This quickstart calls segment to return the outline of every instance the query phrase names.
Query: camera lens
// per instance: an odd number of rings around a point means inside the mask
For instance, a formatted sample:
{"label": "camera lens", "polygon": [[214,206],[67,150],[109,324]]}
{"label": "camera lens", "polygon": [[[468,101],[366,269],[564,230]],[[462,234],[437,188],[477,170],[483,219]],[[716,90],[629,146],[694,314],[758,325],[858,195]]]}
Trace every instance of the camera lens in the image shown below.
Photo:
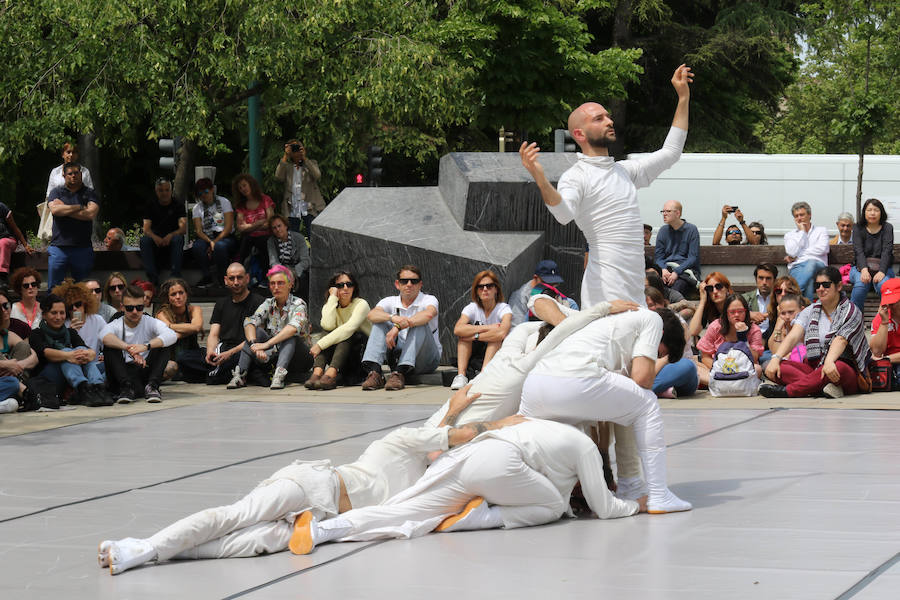
{"label": "camera lens", "polygon": [[291,149],[293,152],[297,152],[301,150],[301,145],[299,144],[293,144],[291,145]]}

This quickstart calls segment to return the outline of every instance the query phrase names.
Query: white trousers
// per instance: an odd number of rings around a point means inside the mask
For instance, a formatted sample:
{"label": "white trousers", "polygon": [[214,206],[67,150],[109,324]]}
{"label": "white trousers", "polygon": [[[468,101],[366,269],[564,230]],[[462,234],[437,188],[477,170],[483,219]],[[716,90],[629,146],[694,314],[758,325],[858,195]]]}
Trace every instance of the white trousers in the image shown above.
{"label": "white trousers", "polygon": [[307,503],[304,489],[291,479],[280,479],[260,485],[234,504],[202,510],[186,517],[159,531],[148,540],[158,551],[158,560],[239,557],[244,557],[281,551],[287,549],[294,525],[286,517],[290,514],[304,509]]}
{"label": "white trousers", "polygon": [[504,527],[509,528],[539,525],[559,519],[568,508],[568,501],[546,477],[525,464],[518,448],[509,442],[495,439],[484,439],[470,445],[460,447],[454,454],[442,456],[425,476],[411,488],[382,505],[351,510],[337,517],[353,526],[351,532],[341,541],[355,541],[392,538],[412,538],[421,536],[433,530],[444,518],[459,513],[470,499],[480,496],[500,510]]}
{"label": "white trousers", "polygon": [[586,421],[611,421],[620,425],[633,426],[636,445],[642,462],[651,499],[660,497],[667,492],[666,455],[663,421],[656,396],[651,391],[641,388],[630,378],[600,369],[596,377],[573,378],[531,373],[525,381],[519,413],[527,417],[541,418],[571,423]]}

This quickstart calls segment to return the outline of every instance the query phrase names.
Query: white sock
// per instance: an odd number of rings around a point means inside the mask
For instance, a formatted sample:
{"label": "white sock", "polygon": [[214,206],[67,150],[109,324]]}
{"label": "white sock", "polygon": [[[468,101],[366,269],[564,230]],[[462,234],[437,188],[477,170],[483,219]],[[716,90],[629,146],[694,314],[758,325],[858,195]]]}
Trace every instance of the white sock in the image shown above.
{"label": "white sock", "polygon": [[320,522],[314,518],[310,523],[312,540],[316,546],[322,543],[340,538],[345,536],[351,532],[353,528],[351,522],[340,516]]}
{"label": "white sock", "polygon": [[154,546],[147,539],[129,538],[124,539],[113,542],[109,548],[109,561],[111,574],[115,575],[150,561],[156,559],[158,554]]}

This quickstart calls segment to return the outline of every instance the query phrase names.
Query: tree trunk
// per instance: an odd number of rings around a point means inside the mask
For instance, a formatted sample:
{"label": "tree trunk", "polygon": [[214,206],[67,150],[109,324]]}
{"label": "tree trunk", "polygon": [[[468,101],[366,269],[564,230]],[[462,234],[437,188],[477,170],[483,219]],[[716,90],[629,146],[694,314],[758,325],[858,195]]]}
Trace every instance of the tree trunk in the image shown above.
{"label": "tree trunk", "polygon": [[866,140],[864,137],[860,142],[858,161],[857,188],[856,191],[856,214],[857,222],[864,223],[863,215],[861,214],[862,200],[863,167],[864,165],[864,155],[866,144]]}
{"label": "tree trunk", "polygon": [[196,160],[197,150],[197,144],[190,139],[182,138],[181,147],[177,157],[177,163],[173,189],[176,197],[182,201],[186,201],[192,196],[194,180],[193,172]]}
{"label": "tree trunk", "polygon": [[[625,158],[625,132],[627,120],[627,104],[625,98],[612,98],[607,101],[607,109],[611,114],[615,124],[616,136],[616,142],[609,147],[609,153],[617,159]],[[627,48],[631,46],[631,24],[633,9],[632,0],[622,0],[616,5],[612,37],[612,47]]]}
{"label": "tree trunk", "polygon": [[93,222],[93,241],[98,241],[105,237],[105,231],[100,231],[104,212],[103,193],[103,174],[100,167],[99,152],[95,142],[96,136],[92,133],[83,133],[78,135],[79,162],[90,171],[95,192],[100,200],[100,208],[97,216]]}

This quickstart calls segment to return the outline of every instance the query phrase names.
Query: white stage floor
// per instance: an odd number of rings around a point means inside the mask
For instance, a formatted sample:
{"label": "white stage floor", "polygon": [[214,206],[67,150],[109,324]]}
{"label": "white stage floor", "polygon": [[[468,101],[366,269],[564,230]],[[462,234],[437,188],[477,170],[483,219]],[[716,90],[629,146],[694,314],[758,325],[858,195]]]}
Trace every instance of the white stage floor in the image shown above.
{"label": "white stage floor", "polygon": [[668,515],[645,515],[612,521],[566,520],[538,528],[430,535],[416,540],[322,545],[307,557],[282,553],[260,558],[173,562],[139,568],[114,577],[96,564],[96,547],[100,540],[146,536],[192,511],[234,501],[275,470],[295,459],[330,458],[336,464],[353,460],[371,441],[396,426],[420,423],[435,406],[224,402],[126,416],[0,439],[0,597],[7,599],[67,598],[293,598],[390,599],[529,598],[692,599],[900,599],[900,412],[868,410],[665,410],[670,485],[678,495],[695,503],[693,512]]}

